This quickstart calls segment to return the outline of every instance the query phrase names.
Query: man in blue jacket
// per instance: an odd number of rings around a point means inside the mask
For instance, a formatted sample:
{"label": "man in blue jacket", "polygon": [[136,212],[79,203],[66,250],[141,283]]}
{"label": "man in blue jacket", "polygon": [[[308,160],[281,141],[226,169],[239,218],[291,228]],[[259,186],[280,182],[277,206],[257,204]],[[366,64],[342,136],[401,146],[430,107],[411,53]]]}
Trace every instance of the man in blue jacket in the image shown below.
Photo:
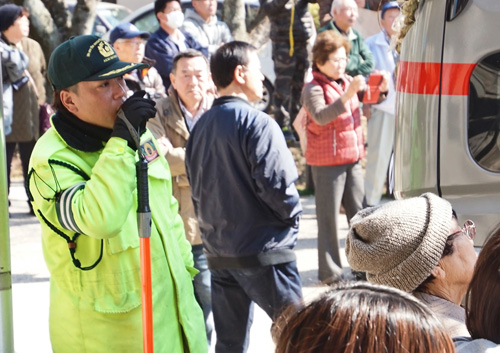
{"label": "man in blue jacket", "polygon": [[208,58],[208,49],[201,46],[192,35],[179,29],[184,20],[184,15],[179,0],[156,0],[154,4],[154,10],[160,26],[160,28],[151,35],[146,45],[145,52],[145,56],[156,61],[155,66],[163,80],[167,92],[171,84],[169,75],[172,70],[173,59],[178,53],[190,48],[200,51]]}
{"label": "man in blue jacket", "polygon": [[260,64],[255,47],[243,42],[230,42],[219,48],[211,58],[211,69],[212,77],[220,95],[214,102],[212,108],[202,116],[192,131],[186,147],[186,169],[192,191],[192,197],[202,236],[202,240],[212,277],[212,306],[217,337],[216,352],[244,352],[248,344],[249,327],[252,319],[254,301],[274,320],[286,306],[299,302],[302,297],[301,283],[293,250],[296,243],[299,219],[302,209],[296,188],[297,172],[293,158],[277,123],[266,114],[253,108],[249,103],[262,98],[264,76],[260,71]]}

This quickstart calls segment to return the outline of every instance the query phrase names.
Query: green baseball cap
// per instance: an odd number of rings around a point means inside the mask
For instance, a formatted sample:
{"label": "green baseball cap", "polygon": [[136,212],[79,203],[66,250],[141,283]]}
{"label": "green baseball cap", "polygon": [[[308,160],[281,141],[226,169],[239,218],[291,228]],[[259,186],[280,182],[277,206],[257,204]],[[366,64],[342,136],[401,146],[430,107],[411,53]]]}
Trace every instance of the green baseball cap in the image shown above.
{"label": "green baseball cap", "polygon": [[59,45],[53,52],[49,60],[48,69],[48,76],[51,83],[55,90],[61,90],[76,84],[82,81],[97,81],[109,79],[121,76],[135,69],[147,68],[148,64],[138,63],[131,63],[120,61],[116,53],[109,43],[94,35],[82,35],[73,37]]}

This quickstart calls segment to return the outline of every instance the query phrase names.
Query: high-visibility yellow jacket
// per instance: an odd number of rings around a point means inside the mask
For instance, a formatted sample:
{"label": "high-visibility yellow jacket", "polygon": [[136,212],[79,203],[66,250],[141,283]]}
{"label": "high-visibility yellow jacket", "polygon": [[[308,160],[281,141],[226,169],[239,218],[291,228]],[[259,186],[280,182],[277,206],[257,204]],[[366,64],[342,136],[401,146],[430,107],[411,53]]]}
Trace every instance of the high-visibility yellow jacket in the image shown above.
{"label": "high-visibility yellow jacket", "polygon": [[[57,125],[45,133],[35,146],[30,165],[29,188],[34,209],[42,225],[42,243],[45,260],[51,274],[50,333],[53,352],[89,353],[94,352],[142,352],[140,244],[137,226],[136,154],[123,139],[112,137],[97,151],[81,151],[68,145],[58,132]],[[203,314],[194,297],[192,278],[197,272],[193,267],[191,248],[186,240],[176,200],[172,197],[171,178],[167,162],[161,154],[154,155],[159,150],[151,133],[147,131],[141,138],[142,145],[149,155],[149,196],[152,219],[150,244],[152,273],[154,344],[155,352],[175,353],[188,352],[207,352]],[[82,270],[75,266],[63,235],[71,238],[76,234],[81,234],[76,240],[75,258],[79,260],[82,267],[90,267],[99,259],[102,245],[102,258],[92,270]]]}

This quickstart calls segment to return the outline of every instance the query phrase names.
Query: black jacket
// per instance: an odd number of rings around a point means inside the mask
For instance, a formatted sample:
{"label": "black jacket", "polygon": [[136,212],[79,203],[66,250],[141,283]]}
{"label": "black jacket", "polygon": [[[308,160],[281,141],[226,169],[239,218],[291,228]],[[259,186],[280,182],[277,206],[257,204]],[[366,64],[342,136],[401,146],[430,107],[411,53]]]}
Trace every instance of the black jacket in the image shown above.
{"label": "black jacket", "polygon": [[210,268],[239,268],[261,266],[289,262],[296,259],[292,250],[296,243],[299,219],[302,209],[298,193],[294,184],[298,177],[295,164],[278,124],[266,114],[253,108],[247,101],[239,98],[226,96],[215,100],[211,109],[202,116],[192,131],[186,147],[186,168],[192,191],[192,198],[202,234],[202,240]]}

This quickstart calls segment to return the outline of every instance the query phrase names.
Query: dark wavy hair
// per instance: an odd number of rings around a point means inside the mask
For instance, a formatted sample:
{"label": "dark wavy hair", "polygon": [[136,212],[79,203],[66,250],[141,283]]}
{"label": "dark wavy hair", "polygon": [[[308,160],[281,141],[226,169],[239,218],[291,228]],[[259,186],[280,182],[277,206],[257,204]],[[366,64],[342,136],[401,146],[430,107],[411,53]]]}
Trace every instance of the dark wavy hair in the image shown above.
{"label": "dark wavy hair", "polygon": [[500,223],[495,230],[490,234],[479,255],[476,263],[472,279],[470,283],[466,296],[466,324],[472,338],[477,339],[482,338],[500,344],[500,242]]}
{"label": "dark wavy hair", "polygon": [[275,329],[277,340],[276,353],[433,353],[448,353],[455,352],[453,342],[438,320],[427,307],[409,294],[394,288],[363,282],[350,282],[337,285],[298,311],[290,308],[277,320]]}

